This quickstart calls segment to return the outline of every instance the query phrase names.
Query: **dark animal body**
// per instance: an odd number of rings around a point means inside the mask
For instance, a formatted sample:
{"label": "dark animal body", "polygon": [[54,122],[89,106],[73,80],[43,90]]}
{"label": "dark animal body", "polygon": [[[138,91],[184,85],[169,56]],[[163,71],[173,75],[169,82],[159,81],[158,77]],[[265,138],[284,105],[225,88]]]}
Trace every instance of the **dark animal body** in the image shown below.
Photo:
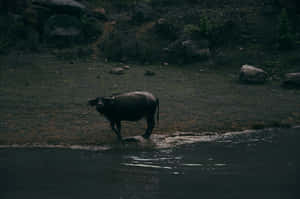
{"label": "dark animal body", "polygon": [[147,139],[151,136],[151,134],[155,125],[155,114],[157,111],[157,121],[159,121],[159,99],[149,92],[135,91],[136,92],[131,92],[113,95],[108,97],[98,97],[89,101],[89,105],[96,106],[96,109],[99,113],[104,115],[110,122],[112,130],[114,131],[120,140],[122,140],[121,131],[121,121],[137,121],[145,117],[147,122],[147,127],[146,131],[142,136]]}

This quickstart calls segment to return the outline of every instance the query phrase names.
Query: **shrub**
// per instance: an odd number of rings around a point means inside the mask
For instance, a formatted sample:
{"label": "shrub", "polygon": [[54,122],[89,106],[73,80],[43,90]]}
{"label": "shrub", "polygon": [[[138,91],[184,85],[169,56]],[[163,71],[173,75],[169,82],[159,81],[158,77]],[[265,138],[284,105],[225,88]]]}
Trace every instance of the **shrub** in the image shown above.
{"label": "shrub", "polygon": [[201,34],[206,37],[209,37],[211,35],[212,31],[212,24],[206,16],[202,16],[200,19],[199,24],[200,34]]}
{"label": "shrub", "polygon": [[287,50],[293,48],[294,44],[295,44],[295,40],[292,33],[288,16],[286,9],[284,7],[284,10],[283,8],[279,17],[278,32],[278,48],[281,50]]}
{"label": "shrub", "polygon": [[121,60],[122,56],[122,51],[121,46],[122,42],[122,38],[120,33],[116,31],[115,31],[111,33],[105,38],[104,37],[104,41],[101,46],[100,46],[102,50],[104,55],[109,59],[113,60],[117,60],[117,61]]}
{"label": "shrub", "polygon": [[103,32],[103,28],[102,23],[100,23],[97,19],[93,17],[89,17],[85,15],[82,15],[80,19],[81,22],[83,26],[83,32],[84,40],[88,42],[91,42],[97,39],[99,35]]}
{"label": "shrub", "polygon": [[103,43],[99,46],[106,57],[111,60],[115,61],[128,60],[135,61],[139,61],[143,63],[157,61],[161,54],[161,49],[159,45],[155,44],[154,40],[150,38],[146,38],[136,37],[136,32],[123,32],[119,30],[115,30],[115,31],[111,33],[104,39]]}
{"label": "shrub", "polygon": [[197,39],[198,38],[200,34],[200,30],[199,26],[192,24],[188,24],[184,26],[184,34],[193,39]]}
{"label": "shrub", "polygon": [[155,27],[155,32],[161,37],[167,40],[173,40],[177,39],[177,30],[175,26],[166,19],[165,18],[161,18],[156,22]]}

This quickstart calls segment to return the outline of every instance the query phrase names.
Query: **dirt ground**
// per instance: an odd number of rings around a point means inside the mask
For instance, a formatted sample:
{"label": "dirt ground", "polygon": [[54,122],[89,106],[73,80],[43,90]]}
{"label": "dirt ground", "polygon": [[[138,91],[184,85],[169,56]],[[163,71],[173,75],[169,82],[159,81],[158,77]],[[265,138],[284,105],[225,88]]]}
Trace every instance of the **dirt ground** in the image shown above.
{"label": "dirt ground", "polygon": [[[98,145],[116,142],[116,138],[110,128],[109,123],[92,108],[87,106],[87,100],[97,96],[104,96],[120,92],[139,90],[145,90],[154,93],[160,100],[160,117],[159,126],[154,129],[154,134],[170,134],[177,131],[194,132],[221,132],[254,128],[261,128],[271,126],[287,126],[300,124],[300,90],[287,90],[280,87],[280,81],[270,81],[264,85],[251,85],[241,84],[237,81],[239,69],[233,70],[219,69],[199,64],[188,66],[170,66],[129,64],[131,68],[122,75],[113,75],[109,73],[112,67],[125,65],[120,63],[107,63],[96,60],[78,60],[68,61],[59,59],[50,54],[28,54],[14,53],[0,57],[0,144],[30,144],[35,143],[58,144],[93,144]],[[126,136],[141,135],[145,132],[145,121],[134,122],[123,122],[122,134]],[[156,76],[144,76],[146,69],[156,72]]]}

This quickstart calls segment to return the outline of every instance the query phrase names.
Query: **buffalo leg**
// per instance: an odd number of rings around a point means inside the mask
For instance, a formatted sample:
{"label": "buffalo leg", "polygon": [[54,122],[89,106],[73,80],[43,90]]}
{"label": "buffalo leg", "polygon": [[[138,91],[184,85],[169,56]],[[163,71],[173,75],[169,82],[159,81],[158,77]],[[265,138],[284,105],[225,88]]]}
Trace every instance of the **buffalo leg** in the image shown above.
{"label": "buffalo leg", "polygon": [[121,127],[120,121],[117,121],[117,127],[118,129],[115,128],[115,123],[113,120],[111,123],[111,127],[112,129],[116,134],[119,140],[122,140],[122,137],[120,133]]}
{"label": "buffalo leg", "polygon": [[116,121],[116,123],[117,129],[121,137],[121,121]]}
{"label": "buffalo leg", "polygon": [[154,115],[152,116],[147,118],[147,128],[145,134],[142,136],[146,139],[148,139],[151,135],[153,129],[155,125],[155,122]]}

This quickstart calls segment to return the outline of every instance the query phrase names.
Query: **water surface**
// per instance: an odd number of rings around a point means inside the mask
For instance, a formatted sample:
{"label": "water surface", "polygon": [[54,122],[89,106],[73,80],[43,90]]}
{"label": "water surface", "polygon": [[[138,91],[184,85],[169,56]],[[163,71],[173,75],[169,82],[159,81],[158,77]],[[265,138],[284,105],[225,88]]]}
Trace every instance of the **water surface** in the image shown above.
{"label": "water surface", "polygon": [[[299,198],[299,170],[300,162],[299,152],[300,128],[293,129],[284,129],[264,130],[256,132],[232,133],[221,135],[208,135],[198,138],[198,142],[181,145],[174,147],[140,148],[129,147],[100,151],[78,150],[47,148],[0,148],[0,199],[21,198],[106,198],[130,199],[183,198],[258,198],[264,199],[269,198],[276,199],[282,198],[286,199]],[[177,135],[177,143],[179,138],[184,136]],[[172,137],[173,141],[175,142],[176,135]]]}

